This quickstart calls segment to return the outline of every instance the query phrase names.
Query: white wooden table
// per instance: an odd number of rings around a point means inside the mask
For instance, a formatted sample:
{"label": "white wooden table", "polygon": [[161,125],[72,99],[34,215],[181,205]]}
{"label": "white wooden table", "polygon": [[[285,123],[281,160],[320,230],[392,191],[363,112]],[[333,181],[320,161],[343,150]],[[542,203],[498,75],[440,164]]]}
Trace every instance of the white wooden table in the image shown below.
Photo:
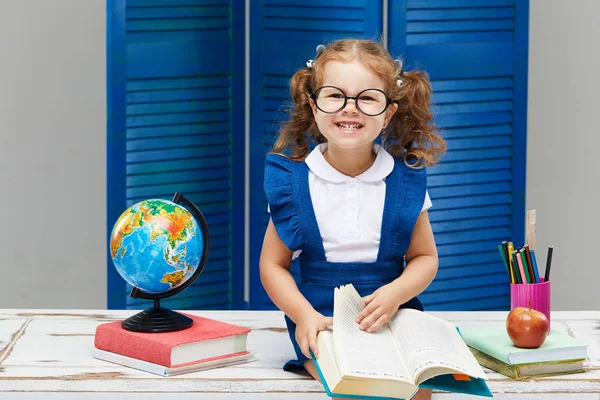
{"label": "white wooden table", "polygon": [[[97,360],[91,357],[95,330],[97,324],[128,317],[136,311],[44,310],[0,310],[0,400],[28,400],[41,398],[50,400],[93,399],[175,399],[179,400],[198,399],[327,399],[321,385],[305,374],[289,373],[282,370],[283,363],[293,355],[281,312],[269,311],[185,311],[191,313],[245,326],[252,329],[248,342],[249,349],[255,353],[258,360],[251,363],[171,377],[161,377]],[[552,312],[552,326],[588,342],[589,369],[587,373],[544,378],[530,381],[516,381],[488,370],[488,384],[496,399],[555,399],[600,400],[600,311]],[[462,327],[504,323],[507,312],[431,312]],[[436,392],[433,399],[483,399],[478,397]]]}

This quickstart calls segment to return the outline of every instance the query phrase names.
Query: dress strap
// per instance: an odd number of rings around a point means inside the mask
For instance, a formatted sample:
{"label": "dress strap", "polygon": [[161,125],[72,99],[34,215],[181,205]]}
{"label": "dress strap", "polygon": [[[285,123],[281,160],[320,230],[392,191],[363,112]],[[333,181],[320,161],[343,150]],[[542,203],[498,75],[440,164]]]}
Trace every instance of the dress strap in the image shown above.
{"label": "dress strap", "polygon": [[293,187],[296,206],[298,212],[299,222],[305,238],[304,248],[300,256],[304,259],[308,258],[314,260],[326,261],[326,257],[321,235],[316,218],[310,192],[308,181],[309,170],[306,162],[298,162],[293,164],[295,169]]}
{"label": "dress strap", "polygon": [[426,191],[426,169],[409,168],[401,159],[396,159],[394,169],[386,179],[386,191],[380,239],[380,244],[377,261],[393,260],[402,261],[409,246],[415,223],[422,209]]}

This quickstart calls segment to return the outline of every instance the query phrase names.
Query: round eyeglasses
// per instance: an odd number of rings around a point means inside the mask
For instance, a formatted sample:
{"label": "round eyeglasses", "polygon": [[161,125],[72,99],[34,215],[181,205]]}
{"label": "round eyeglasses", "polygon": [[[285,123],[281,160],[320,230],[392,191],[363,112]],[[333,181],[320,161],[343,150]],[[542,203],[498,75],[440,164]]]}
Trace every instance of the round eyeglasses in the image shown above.
{"label": "round eyeglasses", "polygon": [[368,116],[376,116],[381,114],[385,111],[392,101],[382,90],[370,88],[362,91],[353,97],[347,96],[343,90],[334,86],[322,86],[310,95],[319,110],[325,113],[333,114],[343,110],[346,106],[349,99],[354,100],[357,109],[364,114]]}

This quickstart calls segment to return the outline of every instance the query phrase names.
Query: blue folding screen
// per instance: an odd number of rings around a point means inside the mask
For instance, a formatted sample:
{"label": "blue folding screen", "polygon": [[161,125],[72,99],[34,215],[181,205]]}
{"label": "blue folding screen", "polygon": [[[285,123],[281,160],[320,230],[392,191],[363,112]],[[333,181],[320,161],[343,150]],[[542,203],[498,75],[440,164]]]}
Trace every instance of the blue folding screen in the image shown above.
{"label": "blue folding screen", "polygon": [[[108,233],[120,212],[133,203],[150,197],[170,198],[176,190],[184,193],[204,211],[211,230],[211,255],[205,271],[194,285],[164,304],[171,308],[274,308],[260,284],[258,265],[264,231],[269,217],[262,187],[264,159],[290,106],[288,85],[291,75],[315,55],[315,46],[340,38],[352,37],[380,40],[384,31],[382,2],[367,0],[251,0],[247,11],[243,0],[108,0]],[[421,298],[428,310],[506,309],[508,305],[508,280],[495,246],[505,239],[523,245],[524,234],[528,0],[387,0],[387,44],[392,55],[403,57],[407,69],[425,69],[432,79],[435,122],[448,144],[448,151],[441,164],[429,170],[428,189],[434,205],[429,212],[441,261],[437,277]],[[147,301],[133,301],[128,297],[129,289],[108,260],[108,308],[137,308],[149,306]],[[244,303],[245,241],[249,241],[249,304]],[[245,145],[249,148],[248,216],[245,212]],[[245,13],[249,13],[248,61],[246,57]],[[244,79],[245,63],[249,62],[249,82]],[[249,119],[249,139],[245,137],[245,119]],[[245,112],[245,96],[249,97],[249,110]],[[245,237],[246,220],[249,224],[249,236]]]}
{"label": "blue folding screen", "polygon": [[407,69],[417,68],[427,70],[432,81],[435,121],[447,142],[449,151],[440,165],[430,169],[428,177],[428,188],[434,206],[429,213],[439,253],[439,271],[433,283],[421,297],[428,309],[443,310],[482,310],[505,309],[509,306],[508,277],[496,247],[503,240],[513,240],[516,245],[524,245],[526,125],[528,1],[514,0],[389,0],[389,50],[395,54],[401,54],[407,63]]}
{"label": "blue folding screen", "polygon": [[[234,243],[243,242],[244,200],[244,121],[243,87],[244,71],[244,2],[240,0],[108,0],[108,114],[109,121],[108,144],[108,234],[118,217],[128,206],[148,198],[171,198],[175,192],[181,192],[198,206],[207,219],[211,235],[210,255],[204,271],[194,284],[176,296],[162,301],[164,306],[175,309],[220,309],[241,307],[243,292],[231,288],[243,286],[243,252],[233,251]],[[128,296],[130,289],[113,268],[109,254],[108,277],[108,308],[145,308],[151,304],[146,300],[135,300]]]}

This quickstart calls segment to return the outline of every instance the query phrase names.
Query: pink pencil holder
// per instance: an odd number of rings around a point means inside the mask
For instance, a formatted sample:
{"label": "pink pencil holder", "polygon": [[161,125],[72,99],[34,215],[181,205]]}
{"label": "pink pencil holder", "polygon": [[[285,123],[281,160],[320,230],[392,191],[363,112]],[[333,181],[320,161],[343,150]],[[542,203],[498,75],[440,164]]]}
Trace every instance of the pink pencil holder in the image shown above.
{"label": "pink pencil holder", "polygon": [[550,309],[550,297],[551,299],[550,281],[544,282],[544,278],[540,278],[541,282],[533,284],[510,284],[511,310],[517,307],[530,307],[545,314],[550,324],[551,320]]}

